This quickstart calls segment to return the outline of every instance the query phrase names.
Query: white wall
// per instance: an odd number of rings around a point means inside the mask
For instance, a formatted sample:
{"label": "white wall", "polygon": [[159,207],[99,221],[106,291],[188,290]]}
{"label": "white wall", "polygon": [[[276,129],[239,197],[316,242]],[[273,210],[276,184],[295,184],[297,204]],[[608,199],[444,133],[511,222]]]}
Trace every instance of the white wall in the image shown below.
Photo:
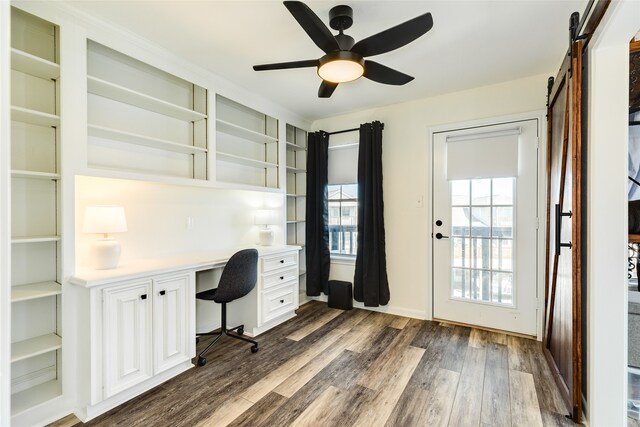
{"label": "white wall", "polygon": [[[0,338],[0,425],[9,425],[10,405],[10,308],[10,221],[10,182],[9,178],[10,162],[10,108],[10,73],[8,67],[0,68]],[[0,5],[0,64],[8,64],[9,60],[10,30],[10,10],[9,3],[2,1]]]}
{"label": "white wall", "polygon": [[589,117],[589,143],[587,185],[587,270],[588,338],[588,396],[587,414],[590,425],[626,425],[627,371],[627,254],[627,186],[629,67],[629,42],[640,27],[640,2],[622,1],[611,3],[590,44]]}
{"label": "white wall", "polygon": [[[122,205],[125,209],[128,231],[113,236],[122,244],[121,266],[132,260],[219,250],[235,247],[256,245],[258,238],[258,226],[254,224],[255,210],[264,207],[275,209],[282,214],[284,198],[282,194],[253,191],[203,188],[169,185],[157,183],[82,176],[77,176],[75,181],[76,251],[76,266],[79,271],[90,267],[89,250],[92,243],[98,236],[82,233],[85,206],[91,205]],[[275,225],[274,230],[276,244],[284,244],[283,226]],[[193,218],[193,228],[187,229],[187,217]],[[277,223],[283,223],[285,218],[281,215]]]}
{"label": "white wall", "polygon": [[[556,72],[550,73],[420,100],[323,119],[313,123],[311,128],[331,131],[356,127],[361,123],[379,120],[385,124],[383,135],[383,163],[387,265],[391,296],[387,310],[394,313],[425,318],[431,317],[431,271],[430,266],[431,228],[429,190],[431,172],[430,145],[428,138],[428,130],[433,127],[449,124],[516,114],[544,109],[546,104],[546,90],[547,78]],[[333,264],[331,278],[353,280],[353,267]],[[417,208],[417,199],[424,199],[424,208]],[[399,90],[411,90],[407,87]]]}

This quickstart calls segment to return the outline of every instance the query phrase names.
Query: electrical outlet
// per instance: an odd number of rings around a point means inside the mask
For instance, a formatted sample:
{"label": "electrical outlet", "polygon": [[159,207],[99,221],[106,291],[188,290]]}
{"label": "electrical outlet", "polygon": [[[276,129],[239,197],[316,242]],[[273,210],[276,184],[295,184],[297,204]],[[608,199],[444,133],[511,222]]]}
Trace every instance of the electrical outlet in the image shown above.
{"label": "electrical outlet", "polygon": [[422,195],[418,195],[416,199],[416,208],[423,208],[424,204],[424,198]]}

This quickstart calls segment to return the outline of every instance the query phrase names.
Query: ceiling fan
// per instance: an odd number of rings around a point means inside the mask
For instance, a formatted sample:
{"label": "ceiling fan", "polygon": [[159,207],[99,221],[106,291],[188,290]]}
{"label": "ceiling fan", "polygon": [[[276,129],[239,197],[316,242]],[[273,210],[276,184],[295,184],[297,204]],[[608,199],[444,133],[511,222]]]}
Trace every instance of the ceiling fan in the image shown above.
{"label": "ceiling fan", "polygon": [[351,7],[344,5],[335,6],[329,11],[330,27],[340,32],[335,37],[316,14],[305,4],[299,1],[283,1],[285,6],[317,46],[324,51],[325,55],[318,59],[258,65],[253,66],[254,71],[258,71],[313,67],[317,67],[317,73],[323,79],[318,92],[318,97],[327,98],[332,95],[338,84],[355,80],[363,76],[378,83],[394,85],[404,85],[415,78],[370,60],[363,59],[397,49],[415,40],[430,30],[434,24],[430,13],[424,14],[355,43],[354,39],[343,32],[353,24],[353,12]]}

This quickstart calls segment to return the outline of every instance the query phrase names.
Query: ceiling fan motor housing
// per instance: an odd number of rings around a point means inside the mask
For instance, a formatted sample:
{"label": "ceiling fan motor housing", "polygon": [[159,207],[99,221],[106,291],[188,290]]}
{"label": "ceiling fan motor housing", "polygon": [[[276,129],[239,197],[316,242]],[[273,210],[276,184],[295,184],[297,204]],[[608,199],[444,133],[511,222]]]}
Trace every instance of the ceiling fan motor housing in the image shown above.
{"label": "ceiling fan motor housing", "polygon": [[346,5],[340,5],[332,8],[329,12],[330,24],[331,28],[335,29],[340,31],[345,30],[351,27],[353,23],[353,11],[351,7]]}

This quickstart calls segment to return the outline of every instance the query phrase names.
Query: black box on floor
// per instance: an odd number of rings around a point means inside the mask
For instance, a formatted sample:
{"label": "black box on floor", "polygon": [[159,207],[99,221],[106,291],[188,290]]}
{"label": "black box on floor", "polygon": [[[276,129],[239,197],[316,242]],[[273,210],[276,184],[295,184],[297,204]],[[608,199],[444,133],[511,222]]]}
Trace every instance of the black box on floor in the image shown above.
{"label": "black box on floor", "polygon": [[352,287],[352,283],[350,282],[335,280],[330,280],[328,283],[329,292],[328,299],[328,306],[331,308],[335,308],[345,310],[350,310],[353,308]]}

